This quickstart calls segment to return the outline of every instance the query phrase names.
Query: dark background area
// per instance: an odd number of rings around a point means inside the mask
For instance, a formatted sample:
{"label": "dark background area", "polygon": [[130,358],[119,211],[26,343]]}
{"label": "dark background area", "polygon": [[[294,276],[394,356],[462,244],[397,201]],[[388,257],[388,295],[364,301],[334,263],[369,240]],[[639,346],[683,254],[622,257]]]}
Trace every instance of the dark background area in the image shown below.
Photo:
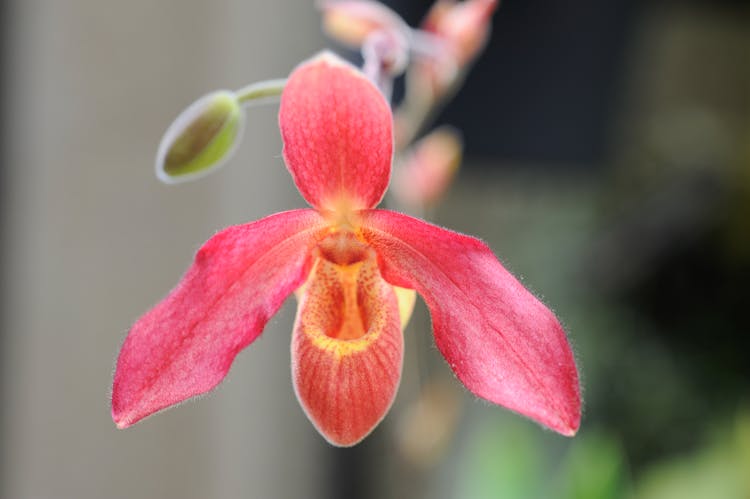
{"label": "dark background area", "polygon": [[[467,154],[472,157],[501,158],[557,168],[597,168],[602,166],[611,141],[612,121],[622,88],[622,76],[626,66],[625,50],[641,2],[624,0],[567,2],[562,0],[508,0],[502,2],[493,22],[492,35],[481,62],[469,73],[463,90],[447,106],[438,121],[450,123],[465,131]],[[431,3],[426,1],[387,2],[413,25],[417,25]]]}

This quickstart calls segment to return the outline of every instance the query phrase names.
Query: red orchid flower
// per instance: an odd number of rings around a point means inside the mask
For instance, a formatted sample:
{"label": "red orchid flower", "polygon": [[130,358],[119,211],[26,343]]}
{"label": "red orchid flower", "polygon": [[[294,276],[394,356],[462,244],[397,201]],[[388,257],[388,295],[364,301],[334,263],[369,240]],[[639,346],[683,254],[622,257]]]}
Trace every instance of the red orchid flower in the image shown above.
{"label": "red orchid flower", "polygon": [[365,437],[386,414],[394,398],[401,375],[403,344],[397,287],[413,289],[423,296],[431,312],[436,344],[462,383],[478,396],[521,413],[567,436],[576,433],[580,417],[579,383],[575,363],[564,332],[554,315],[507,271],[483,242],[392,211],[373,209],[382,198],[389,182],[393,149],[391,109],[379,91],[358,70],[327,52],[299,66],[290,76],[282,95],[279,117],[285,161],[301,193],[313,208],[278,213],[252,223],[231,227],[216,234],[198,251],[193,264],[172,292],[134,324],[121,348],[113,383],[112,416],[122,429],[157,411],[213,388],[225,377],[237,353],[255,340],[288,295],[298,289],[299,303],[292,341],[293,384],[301,405],[313,424],[330,443],[343,446],[353,445]]}

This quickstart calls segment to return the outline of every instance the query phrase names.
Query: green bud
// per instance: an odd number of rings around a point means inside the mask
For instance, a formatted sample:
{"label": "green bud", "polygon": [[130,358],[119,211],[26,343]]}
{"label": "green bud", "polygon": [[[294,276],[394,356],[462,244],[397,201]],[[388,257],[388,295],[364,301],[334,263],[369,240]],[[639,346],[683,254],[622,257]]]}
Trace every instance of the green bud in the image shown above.
{"label": "green bud", "polygon": [[244,118],[240,103],[235,92],[221,90],[210,93],[199,99],[179,115],[166,132],[159,146],[156,161],[156,176],[165,183],[176,183],[194,179],[209,173],[223,164],[233,153],[243,128]]}

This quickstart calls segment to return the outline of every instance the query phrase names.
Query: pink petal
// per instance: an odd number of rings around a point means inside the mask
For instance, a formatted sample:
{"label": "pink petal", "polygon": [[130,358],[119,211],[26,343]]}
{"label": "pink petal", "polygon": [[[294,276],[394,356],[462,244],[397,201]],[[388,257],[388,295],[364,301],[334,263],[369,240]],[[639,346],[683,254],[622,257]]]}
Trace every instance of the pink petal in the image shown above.
{"label": "pink petal", "polygon": [[279,119],[284,146],[283,154],[287,165],[301,194],[314,207],[324,210],[349,209],[353,210],[372,207],[381,200],[389,181],[393,149],[392,138],[392,115],[388,104],[378,89],[355,68],[331,53],[323,53],[298,67],[290,76],[282,94]]}
{"label": "pink petal", "polygon": [[312,423],[331,444],[341,446],[354,445],[368,435],[382,419],[392,404],[400,380],[403,354],[403,339],[400,324],[399,309],[393,287],[384,281],[379,274],[374,252],[370,249],[365,260],[348,265],[339,265],[320,257],[304,290],[299,306],[292,343],[292,372],[295,391],[302,406]]}
{"label": "pink petal", "polygon": [[112,416],[118,427],[124,428],[161,409],[212,389],[225,377],[236,354],[258,337],[267,321],[279,308],[287,296],[305,280],[311,265],[310,251],[317,231],[321,229],[322,218],[313,210],[297,210],[273,215],[259,221],[226,229],[213,237],[198,251],[193,264],[170,294],[134,324],[121,348],[114,377],[112,399]]}
{"label": "pink petal", "polygon": [[383,277],[394,285],[414,288],[422,295],[431,311],[435,338],[438,347],[462,383],[476,395],[525,415],[564,435],[575,435],[580,421],[580,397],[578,376],[573,356],[564,331],[555,316],[503,267],[486,245],[477,239],[455,233],[397,213],[381,210],[362,212],[362,236],[378,253]]}

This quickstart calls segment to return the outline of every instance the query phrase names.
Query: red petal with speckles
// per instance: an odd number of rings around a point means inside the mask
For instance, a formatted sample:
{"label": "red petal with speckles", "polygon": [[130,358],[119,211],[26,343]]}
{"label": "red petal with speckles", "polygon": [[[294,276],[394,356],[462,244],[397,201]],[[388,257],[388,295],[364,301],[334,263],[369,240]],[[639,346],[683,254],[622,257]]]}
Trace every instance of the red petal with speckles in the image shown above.
{"label": "red petal with speckles", "polygon": [[372,250],[368,250],[368,259],[348,265],[339,265],[319,257],[302,294],[292,341],[292,372],[295,391],[304,410],[313,424],[332,445],[351,446],[365,438],[383,418],[393,402],[400,379],[403,359],[403,343],[398,306],[393,287],[381,278]]}

